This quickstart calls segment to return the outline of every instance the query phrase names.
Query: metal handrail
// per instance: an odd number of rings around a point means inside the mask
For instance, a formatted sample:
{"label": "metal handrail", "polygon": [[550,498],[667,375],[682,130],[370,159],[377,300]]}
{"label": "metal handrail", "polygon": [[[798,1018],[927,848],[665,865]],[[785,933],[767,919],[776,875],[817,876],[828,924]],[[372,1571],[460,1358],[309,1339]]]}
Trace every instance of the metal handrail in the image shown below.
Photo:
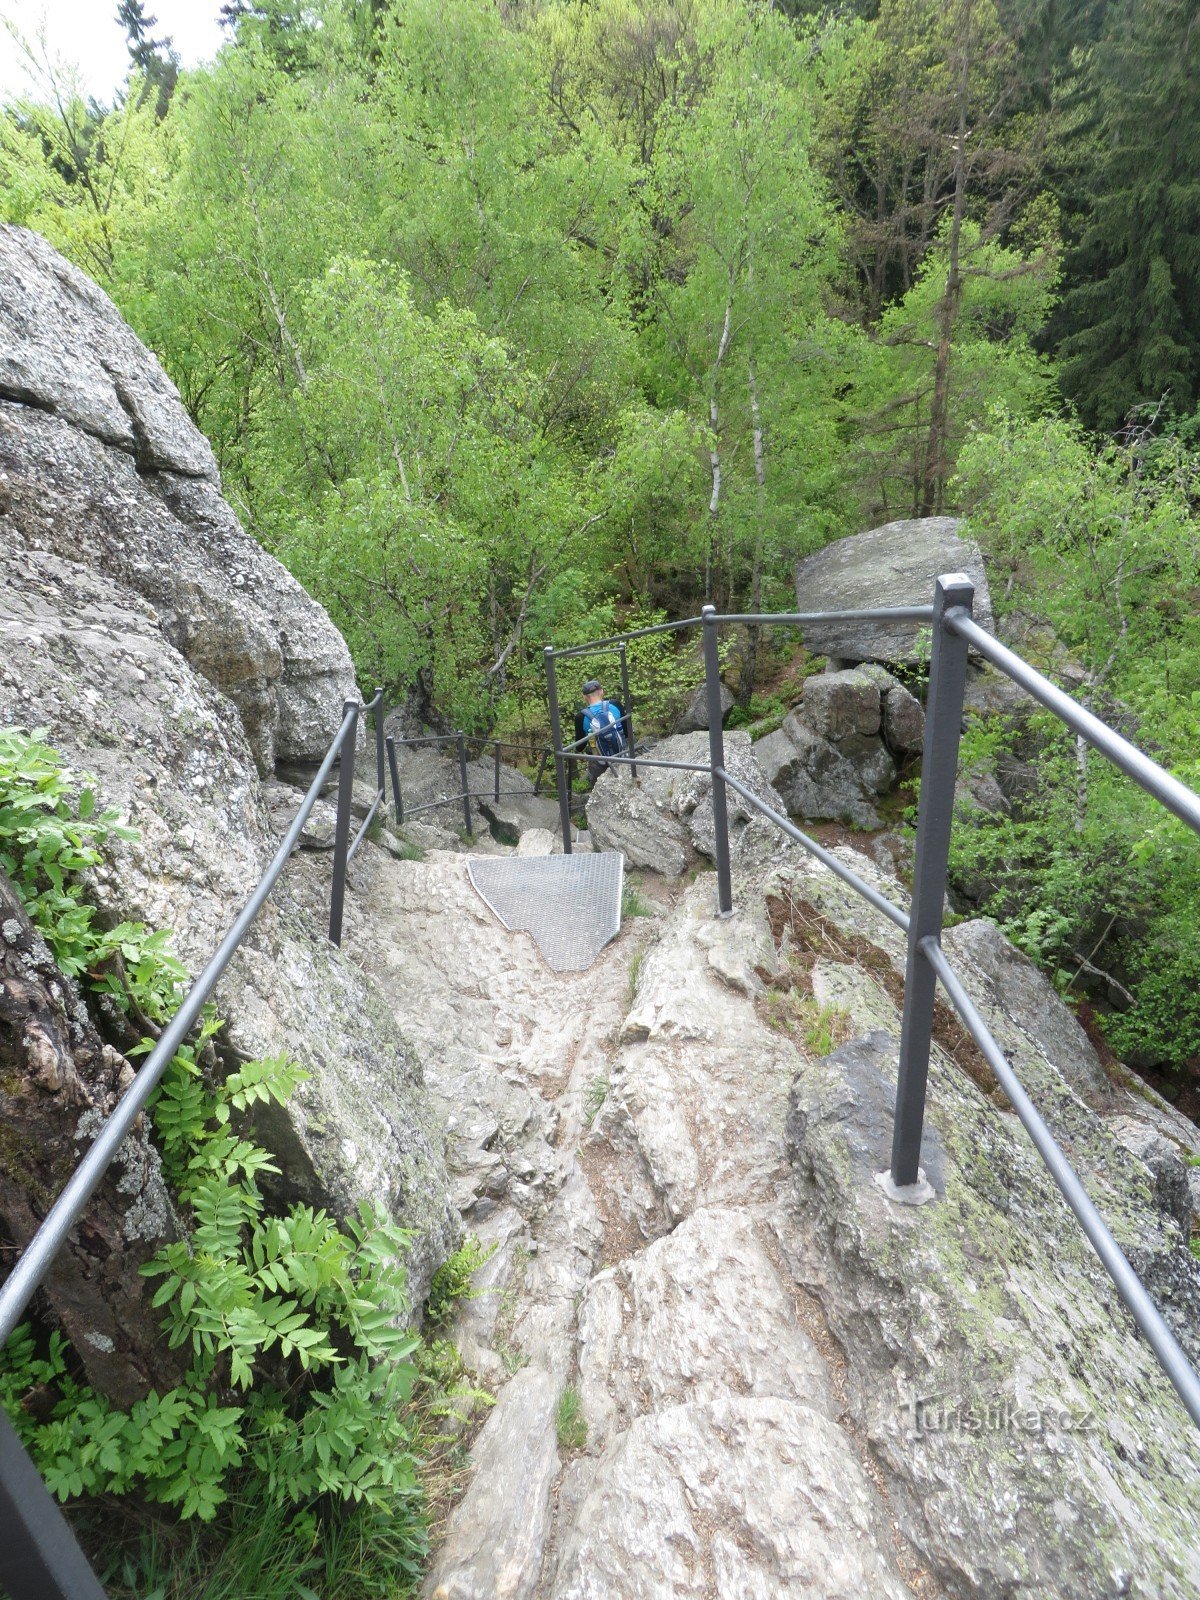
{"label": "metal handrail", "polygon": [[[73,1172],[0,1287],[0,1347],[8,1340],[130,1131],[148,1103],[280,877],[336,764],[340,768],[329,938],[340,944],[346,870],[385,797],[383,688],[368,703],[346,700],[338,729],[290,825],[256,887]],[[7,1418],[0,1413],[0,1506],[5,1512],[4,1539],[0,1544],[0,1578],[14,1600],[36,1600],[56,1596],[69,1600],[103,1600],[104,1593],[66,1521]],[[357,728],[361,709],[373,712],[379,788],[363,823],[351,844],[349,834]]]}
{"label": "metal handrail", "polygon": [[[726,788],[792,838],[908,936],[891,1164],[880,1180],[890,1200],[916,1205],[936,1197],[919,1166],[936,990],[939,981],[987,1062],[1194,1423],[1200,1427],[1200,1378],[1102,1219],[940,947],[969,646],[1025,690],[1200,835],[1200,797],[999,642],[972,618],[973,583],[960,573],[937,579],[933,605],[820,613],[717,613],[713,606],[674,627],[703,626],[709,761],[705,767],[639,758],[639,764],[711,773],[718,916],[728,916],[733,908]],[[722,623],[793,626],[851,621],[884,621],[932,624],[933,633],[911,909],[907,914],[728,771],[724,756],[717,629]],[[570,852],[566,759],[581,741],[563,745],[557,690],[556,661],[586,652],[587,646],[565,651],[545,650],[548,698],[565,849]],[[595,647],[619,645],[636,635],[624,635]],[[608,764],[633,765],[628,759],[608,757]]]}

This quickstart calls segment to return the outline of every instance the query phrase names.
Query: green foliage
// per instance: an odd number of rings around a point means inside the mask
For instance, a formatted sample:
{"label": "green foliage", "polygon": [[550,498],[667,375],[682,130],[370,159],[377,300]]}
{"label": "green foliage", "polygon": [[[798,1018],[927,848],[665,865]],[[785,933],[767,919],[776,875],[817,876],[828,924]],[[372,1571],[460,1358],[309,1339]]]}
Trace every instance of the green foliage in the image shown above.
{"label": "green foliage", "polygon": [[[212,1520],[232,1495],[288,1513],[286,1541],[301,1538],[309,1562],[320,1539],[348,1537],[331,1508],[351,1508],[351,1520],[385,1516],[390,1529],[376,1574],[416,1573],[425,1543],[409,1404],[418,1370],[410,1359],[420,1342],[407,1331],[406,1234],[368,1204],[341,1229],[325,1212],[297,1204],[282,1216],[268,1213],[258,1181],[278,1170],[246,1129],[255,1107],[285,1102],[305,1076],[287,1057],[245,1063],[214,1085],[201,1065],[222,1025],[210,1014],[169,1065],[152,1104],[154,1131],[189,1231],[141,1269],[153,1281],[168,1344],[185,1357],[181,1382],[122,1411],[80,1382],[67,1345],[57,1333],[40,1349],[27,1325],[9,1342],[0,1365],[0,1397],[53,1493],[63,1500],[121,1495],[172,1509],[183,1519]],[[41,740],[6,729],[0,736],[0,861],[64,966],[139,1022],[162,1023],[175,1007],[183,968],[170,951],[168,935],[130,924],[98,930],[78,876],[99,864],[108,839],[133,837]]]}
{"label": "green foliage", "polygon": [[[972,507],[970,526],[1022,605],[1029,605],[1051,624],[1052,653],[1036,663],[1055,676],[1069,669],[1085,704],[1124,725],[1158,760],[1194,786],[1200,776],[1197,711],[1200,706],[1199,638],[1191,597],[1200,575],[1200,458],[1178,438],[1098,449],[1073,423],[1021,421],[999,409],[962,451],[960,481]],[[959,883],[983,890],[983,908],[1071,991],[1094,986],[1095,968],[1116,980],[1098,991],[1104,1001],[1114,992],[1123,1007],[1103,1017],[1113,1048],[1132,1060],[1181,1067],[1200,1052],[1200,1012],[1191,975],[1197,955],[1195,906],[1200,885],[1200,847],[1192,834],[1096,755],[1084,756],[1056,720],[1037,714],[1019,731],[975,723],[964,742],[964,763],[986,765],[1009,752],[1030,763],[1031,780],[1010,817],[973,813],[954,831],[953,870]],[[1037,655],[1037,634],[1023,649]]]}
{"label": "green foliage", "polygon": [[[38,733],[27,735],[17,728],[0,729],[0,867],[12,881],[31,918],[46,939],[61,969],[77,978],[96,962],[101,935],[95,930],[93,909],[85,903],[78,875],[102,862],[101,847],[109,838],[132,838],[129,831],[120,827],[114,810],[96,811],[95,788],[68,769]],[[135,937],[132,928],[123,935],[129,941]]]}
{"label": "green foliage", "polygon": [[[258,1177],[275,1170],[264,1150],[230,1130],[231,1113],[261,1101],[284,1100],[303,1075],[287,1061],[250,1063],[216,1089],[205,1087],[190,1048],[171,1064],[155,1105],[155,1127],[192,1224],[187,1238],[166,1245],[142,1271],[159,1282],[152,1303],[163,1310],[168,1344],[186,1351],[190,1363],[181,1384],[121,1412],[74,1381],[55,1342],[46,1361],[32,1361],[28,1334],[5,1364],[5,1400],[52,1491],[62,1497],[135,1494],[205,1521],[212,1518],[241,1473],[273,1503],[361,1502],[406,1518],[419,1542],[419,1500],[409,1423],[403,1413],[417,1371],[409,1359],[418,1342],[400,1326],[407,1308],[404,1232],[365,1204],[342,1232],[327,1214],[299,1204],[283,1216],[266,1215]],[[32,1385],[53,1385],[58,1395],[48,1421],[35,1422],[19,1403]]]}
{"label": "green foliage", "polygon": [[1053,328],[1060,341],[1063,385],[1089,423],[1114,429],[1139,408],[1189,415],[1200,400],[1200,195],[1195,179],[1194,152],[1200,139],[1200,98],[1195,89],[1200,53],[1194,6],[1187,0],[1121,0],[1110,8],[1110,28],[1089,61],[1088,86],[1099,112],[1099,130],[1085,124],[1077,138],[1080,160],[1088,174],[1091,203],[1080,240],[1068,260],[1069,285]]}
{"label": "green foliage", "polygon": [[611,1085],[607,1077],[597,1074],[588,1081],[584,1096],[584,1126],[589,1128],[606,1101]]}
{"label": "green foliage", "polygon": [[586,1447],[589,1426],[583,1411],[582,1400],[576,1385],[569,1385],[562,1391],[556,1411],[556,1435],[560,1448],[569,1451],[580,1451]]}
{"label": "green foliage", "polygon": [[654,903],[646,897],[632,884],[626,883],[622,892],[621,913],[623,918],[652,917],[656,909]]}
{"label": "green foliage", "polygon": [[461,1246],[446,1259],[434,1274],[426,1304],[426,1318],[433,1327],[443,1327],[449,1323],[459,1301],[476,1298],[482,1291],[472,1285],[473,1274],[495,1253],[496,1246],[484,1247],[475,1235],[468,1235]]}

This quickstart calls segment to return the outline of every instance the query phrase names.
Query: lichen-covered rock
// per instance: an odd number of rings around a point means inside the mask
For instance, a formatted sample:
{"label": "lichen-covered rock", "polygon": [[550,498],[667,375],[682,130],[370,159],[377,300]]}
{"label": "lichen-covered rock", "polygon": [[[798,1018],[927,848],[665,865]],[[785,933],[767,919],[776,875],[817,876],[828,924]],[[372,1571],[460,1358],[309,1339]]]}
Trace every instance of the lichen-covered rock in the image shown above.
{"label": "lichen-covered rock", "polygon": [[788,814],[799,819],[842,821],[861,829],[876,829],[882,822],[855,764],[830,741],[813,732],[793,713],[786,718],[783,727],[755,744],[755,754],[769,782],[779,791]]}
{"label": "lichen-covered rock", "polygon": [[880,732],[882,715],[882,698],[880,686],[873,676],[860,670],[848,669],[811,676],[804,680],[802,705],[798,710],[802,720],[815,734],[835,742],[851,735],[876,735]]}
{"label": "lichen-covered rock", "polygon": [[159,364],[134,335],[103,291],[55,250],[42,236],[21,228],[0,225],[0,395],[53,414],[86,433],[133,456],[142,471],[164,470],[216,481],[216,463],[207,440],[191,422]]}
{"label": "lichen-covered rock", "polygon": [[[716,859],[711,780],[708,771],[680,771],[639,764],[635,778],[628,768],[611,768],[598,779],[587,804],[588,829],[596,849],[622,851],[628,866],[646,868],[669,877],[679,877],[698,854]],[[764,776],[747,732],[737,729],[724,736],[725,769],[767,805],[782,810],[782,800]],[[745,851],[770,844],[774,830],[741,795],[726,787],[730,848]],[[644,752],[649,759],[684,763],[707,768],[710,753],[707,733],[673,735]]]}
{"label": "lichen-covered rock", "polygon": [[[863,533],[835,541],[797,564],[796,589],[799,609],[804,612],[882,609],[932,604],[936,577],[945,573],[966,572],[975,583],[974,615],[983,627],[992,628],[993,616],[984,564],[978,546],[959,535],[960,522],[950,516],[897,520]],[[857,622],[811,623],[803,632],[809,650],[843,662],[870,661],[916,663],[920,658],[919,628],[916,624]]]}
{"label": "lichen-covered rock", "polygon": [[[921,1209],[892,1206],[871,1180],[887,1164],[892,1119],[878,1110],[895,1091],[895,1036],[876,1032],[803,1071],[794,1090],[789,1136],[798,1174],[794,1224],[780,1236],[802,1279],[812,1282],[849,1357],[852,1405],[893,1485],[892,1504],[905,1532],[953,1591],[996,1597],[1024,1590],[1045,1597],[1190,1596],[1200,1581],[1200,1562],[1190,1531],[1200,1505],[1200,1454],[1193,1428],[1023,1132],[995,1111],[963,1073],[937,1059],[932,1073],[926,1165],[939,1197]],[[1151,1202],[1130,1186],[1119,1199],[1109,1187],[1103,1204],[1128,1250]]]}
{"label": "lichen-covered rock", "polygon": [[[920,1209],[892,1206],[872,1181],[889,1159],[904,939],[815,862],[777,873],[776,887],[853,942],[830,985],[823,960],[813,972],[814,991],[849,1015],[865,1035],[800,1070],[792,1094],[788,1142],[797,1173],[791,1214],[778,1237],[800,1280],[816,1292],[848,1357],[851,1408],[884,1466],[901,1528],[953,1593],[1183,1597],[1195,1592],[1200,1569],[1189,1528],[1200,1505],[1200,1452],[1193,1429],[1025,1134],[952,1033],[941,1035],[961,1055],[961,1065],[934,1049],[923,1161],[938,1198]],[[944,942],[963,982],[1138,1272],[1195,1359],[1200,1270],[1179,1227],[1157,1205],[1152,1170],[1113,1137],[1107,1115],[1136,1099],[1103,1077],[1090,1045],[1057,995],[990,924],[967,922],[947,932]],[[896,899],[898,886],[855,855],[854,868]],[[837,942],[820,933],[823,952]]]}
{"label": "lichen-covered rock", "polygon": [[[0,1226],[7,1244],[20,1248],[27,1244],[134,1073],[130,1062],[98,1036],[75,983],[61,973],[8,878],[0,871]],[[139,1270],[163,1243],[178,1236],[177,1221],[144,1118],[124,1142],[89,1206],[87,1227],[72,1231],[47,1272],[40,1291],[72,1342],[89,1382],[118,1406],[127,1407],[153,1387],[170,1388],[182,1377],[179,1355],[167,1348]]]}
{"label": "lichen-covered rock", "polygon": [[33,232],[0,224],[0,551],[18,540],[89,568],[148,602],[170,642],[198,672],[235,703],[261,771],[269,772],[278,760],[320,758],[336,728],[343,700],[356,692],[347,646],[325,614],[293,578],[246,533],[222,498],[213,454],[155,359],[126,326],[107,297]]}
{"label": "lichen-covered rock", "polygon": [[381,1207],[415,1235],[407,1257],[413,1306],[421,1306],[434,1271],[461,1240],[460,1217],[451,1202],[443,1164],[443,1125],[430,1100],[419,1055],[403,1037],[379,988],[338,951],[316,941],[295,912],[272,908],[263,913],[217,989],[216,1008],[229,1019],[224,1047],[241,1060],[284,1054],[303,1065],[308,1076],[285,1105],[261,1108],[254,1119],[260,1139],[272,1152],[281,1171],[277,1180],[263,1180],[282,1199],[326,1208],[340,1220],[353,1215],[364,1201]]}

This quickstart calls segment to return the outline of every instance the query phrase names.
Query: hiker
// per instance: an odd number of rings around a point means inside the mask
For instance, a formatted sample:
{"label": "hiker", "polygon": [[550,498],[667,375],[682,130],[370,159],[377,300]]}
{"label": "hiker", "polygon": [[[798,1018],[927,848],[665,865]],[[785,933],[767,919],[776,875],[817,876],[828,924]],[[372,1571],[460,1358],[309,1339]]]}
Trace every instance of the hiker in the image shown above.
{"label": "hiker", "polygon": [[[626,726],[626,714],[620,705],[604,698],[600,681],[590,678],[581,686],[585,705],[577,718],[577,738],[593,739],[599,758],[625,756],[627,749]],[[600,774],[607,769],[608,761],[588,759],[588,788],[593,787]]]}

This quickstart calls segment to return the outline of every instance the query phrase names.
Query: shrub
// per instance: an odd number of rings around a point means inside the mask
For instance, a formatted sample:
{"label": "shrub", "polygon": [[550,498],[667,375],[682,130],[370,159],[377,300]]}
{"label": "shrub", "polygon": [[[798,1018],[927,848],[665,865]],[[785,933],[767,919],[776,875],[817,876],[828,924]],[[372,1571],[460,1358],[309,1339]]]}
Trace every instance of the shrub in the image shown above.
{"label": "shrub", "polygon": [[[397,1573],[417,1574],[426,1539],[409,1402],[417,1370],[411,1358],[420,1342],[402,1326],[409,1310],[404,1256],[409,1236],[368,1205],[341,1228],[323,1211],[297,1204],[281,1215],[268,1214],[258,1178],[277,1169],[243,1127],[255,1104],[285,1102],[305,1073],[285,1057],[246,1063],[214,1086],[201,1068],[222,1025],[211,1012],[169,1065],[150,1109],[167,1176],[191,1229],[187,1237],[168,1244],[145,1266],[169,1345],[188,1354],[180,1384],[120,1410],[80,1381],[67,1342],[55,1332],[40,1347],[29,1324],[18,1330],[0,1358],[0,1398],[52,1491],[62,1500],[118,1495],[173,1508],[181,1518],[209,1521],[229,1499],[274,1509],[307,1550],[346,1538],[346,1519],[378,1514],[388,1526],[378,1592],[394,1593]],[[80,874],[100,861],[100,847],[111,837],[133,838],[110,811],[96,813],[93,786],[72,773],[40,738],[9,730],[0,735],[0,862],[59,960],[92,994],[108,996],[135,1022],[159,1024],[174,1010],[184,969],[170,951],[170,936],[133,923],[102,931],[84,898]],[[375,1592],[360,1570],[355,1593]]]}

